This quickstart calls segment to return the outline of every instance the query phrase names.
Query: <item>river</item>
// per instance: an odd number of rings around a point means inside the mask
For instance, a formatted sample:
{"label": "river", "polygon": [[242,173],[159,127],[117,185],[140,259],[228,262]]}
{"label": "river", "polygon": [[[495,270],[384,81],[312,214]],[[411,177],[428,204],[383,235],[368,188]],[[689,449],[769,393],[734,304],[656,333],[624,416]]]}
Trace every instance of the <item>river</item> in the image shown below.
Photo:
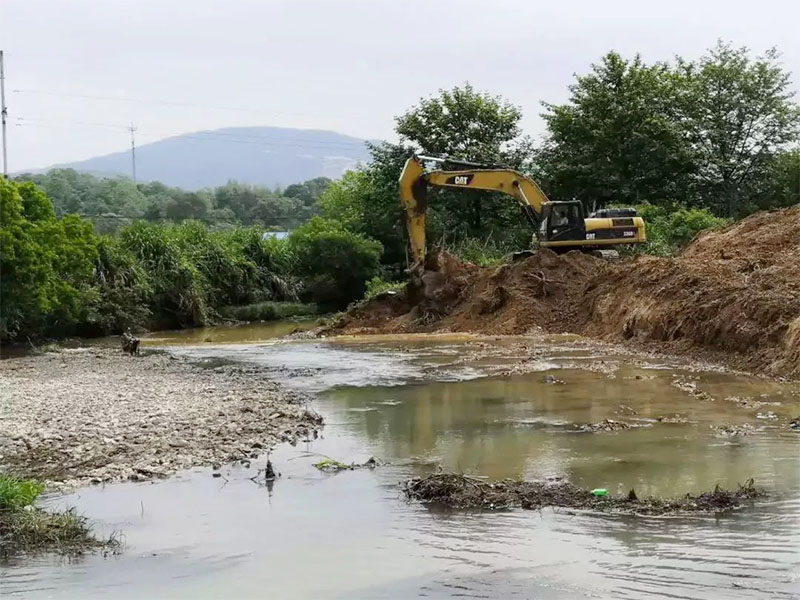
{"label": "river", "polygon": [[[312,406],[327,420],[320,438],[280,447],[270,456],[281,476],[268,487],[251,479],[266,460],[223,466],[222,477],[214,478],[210,469],[198,468],[159,482],[113,484],[45,498],[48,507],[74,506],[91,518],[99,534],[121,531],[126,546],[119,556],[24,557],[2,566],[1,592],[43,598],[221,597],[338,598],[478,597],[483,598],[787,598],[800,596],[800,434],[788,428],[788,418],[800,415],[800,386],[720,371],[702,371],[680,361],[630,355],[567,336],[532,338],[475,338],[467,336],[419,336],[285,341],[275,338],[297,327],[290,324],[155,334],[143,343],[208,362],[239,361],[262,365],[287,386],[316,395]],[[447,511],[404,501],[398,482],[440,469],[496,478],[563,477],[580,486],[670,496],[722,486],[733,487],[751,477],[771,494],[767,500],[729,514],[662,517],[610,516],[563,510]],[[324,474],[312,466],[323,457],[359,463],[372,455],[388,464],[375,468]],[[605,419],[623,420],[635,427],[618,432],[577,433],[575,424],[596,423]],[[736,426],[747,435],[725,435],[718,426]]]}

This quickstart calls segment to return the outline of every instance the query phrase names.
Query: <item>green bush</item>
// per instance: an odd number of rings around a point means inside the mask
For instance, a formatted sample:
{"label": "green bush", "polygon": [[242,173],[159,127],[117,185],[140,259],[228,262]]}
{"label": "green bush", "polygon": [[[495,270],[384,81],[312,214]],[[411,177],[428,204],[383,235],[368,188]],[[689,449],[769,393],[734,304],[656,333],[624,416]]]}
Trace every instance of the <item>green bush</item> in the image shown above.
{"label": "green bush", "polygon": [[153,291],[149,275],[131,251],[120,244],[119,238],[110,236],[101,236],[98,240],[98,258],[95,271],[96,284],[86,296],[87,303],[85,333],[89,335],[98,333],[106,335],[145,325],[153,314],[151,308]]}
{"label": "green bush", "polygon": [[362,297],[366,290],[366,282],[378,273],[382,248],[380,243],[346,230],[336,221],[315,217],[309,222],[293,231],[287,239],[288,246],[294,260],[294,271],[305,280],[301,299],[314,301],[326,307],[343,308],[353,301]]}
{"label": "green bush", "polygon": [[367,282],[366,287],[366,291],[364,297],[365,300],[369,300],[384,292],[391,291],[399,292],[405,288],[406,284],[405,282],[395,282],[387,281],[377,275]]}
{"label": "green bush", "polygon": [[43,490],[43,485],[36,481],[28,479],[20,479],[12,476],[0,474],[0,510],[19,510],[33,504]]}
{"label": "green bush", "polygon": [[153,292],[150,303],[158,310],[153,316],[159,326],[196,326],[208,323],[209,311],[207,303],[208,291],[208,283],[201,271],[186,252],[185,243],[180,234],[176,234],[173,226],[138,222],[120,231],[120,243],[130,251],[149,275]]}
{"label": "green bush", "polygon": [[708,209],[687,208],[678,206],[671,209],[661,206],[643,204],[636,207],[639,215],[645,220],[648,242],[634,248],[634,252],[666,256],[675,255],[693,239],[700,232],[707,229],[721,227],[727,225],[731,220],[714,216]]}
{"label": "green bush", "polygon": [[274,302],[269,301],[239,306],[228,306],[220,309],[220,314],[225,318],[238,321],[266,321],[318,315],[319,311],[317,305],[294,302]]}
{"label": "green bush", "polygon": [[74,215],[57,220],[51,202],[43,192],[30,183],[16,183],[0,178],[0,276],[2,280],[0,287],[0,341],[47,330],[64,336],[81,320],[84,307],[83,299],[92,283],[94,262],[97,258],[96,238],[90,225]]}

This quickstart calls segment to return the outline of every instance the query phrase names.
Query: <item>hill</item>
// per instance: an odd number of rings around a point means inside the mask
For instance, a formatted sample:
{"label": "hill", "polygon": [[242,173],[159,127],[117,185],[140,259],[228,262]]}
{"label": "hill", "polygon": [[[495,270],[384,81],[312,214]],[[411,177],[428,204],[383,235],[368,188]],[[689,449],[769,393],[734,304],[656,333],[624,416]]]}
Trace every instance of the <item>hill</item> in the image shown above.
{"label": "hill", "polygon": [[[192,190],[223,185],[229,180],[272,187],[285,186],[318,177],[338,178],[344,172],[369,158],[365,140],[330,131],[269,127],[237,127],[184,134],[136,147],[137,181],[158,181],[167,185]],[[51,167],[69,168],[98,175],[131,175],[131,158],[129,150]]]}

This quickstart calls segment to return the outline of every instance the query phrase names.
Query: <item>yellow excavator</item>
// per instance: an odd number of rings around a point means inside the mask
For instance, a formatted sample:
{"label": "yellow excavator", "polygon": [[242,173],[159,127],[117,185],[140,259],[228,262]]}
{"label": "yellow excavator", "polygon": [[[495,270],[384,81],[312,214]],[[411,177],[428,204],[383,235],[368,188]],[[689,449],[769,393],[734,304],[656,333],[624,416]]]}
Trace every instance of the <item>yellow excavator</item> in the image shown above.
{"label": "yellow excavator", "polygon": [[[597,253],[610,246],[646,242],[644,219],[636,215],[635,209],[609,209],[598,211],[586,219],[581,201],[550,201],[535,181],[520,172],[501,165],[486,165],[449,158],[418,156],[414,155],[407,160],[400,177],[400,199],[405,211],[410,240],[412,265],[421,266],[425,257],[425,214],[428,206],[427,191],[429,186],[454,189],[497,191],[513,197],[520,205],[524,214],[536,232],[539,246],[561,252],[574,249]],[[448,169],[426,170],[425,163],[446,163]]]}

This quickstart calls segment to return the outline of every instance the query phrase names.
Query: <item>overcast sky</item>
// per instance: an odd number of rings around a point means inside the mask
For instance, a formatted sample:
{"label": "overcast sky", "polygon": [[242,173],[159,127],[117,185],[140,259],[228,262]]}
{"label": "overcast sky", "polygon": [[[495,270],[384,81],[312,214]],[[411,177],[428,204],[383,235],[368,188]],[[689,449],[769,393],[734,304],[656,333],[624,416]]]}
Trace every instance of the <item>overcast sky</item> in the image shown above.
{"label": "overcast sky", "polygon": [[540,101],[562,102],[575,72],[582,73],[606,51],[613,49],[630,56],[639,51],[647,61],[670,58],[675,53],[696,59],[720,37],[759,52],[775,44],[782,52],[785,66],[800,80],[800,3],[787,1],[675,0],[664,2],[597,0],[563,1],[282,0],[0,0],[0,48],[6,53],[6,96],[9,118],[9,169],[13,171],[80,159],[127,148],[131,141],[125,127],[134,122],[140,144],[180,133],[228,126],[263,125],[328,129],[365,138],[392,138],[393,117],[437,90],[470,81],[476,88],[502,95],[523,108],[526,132],[541,134]]}

